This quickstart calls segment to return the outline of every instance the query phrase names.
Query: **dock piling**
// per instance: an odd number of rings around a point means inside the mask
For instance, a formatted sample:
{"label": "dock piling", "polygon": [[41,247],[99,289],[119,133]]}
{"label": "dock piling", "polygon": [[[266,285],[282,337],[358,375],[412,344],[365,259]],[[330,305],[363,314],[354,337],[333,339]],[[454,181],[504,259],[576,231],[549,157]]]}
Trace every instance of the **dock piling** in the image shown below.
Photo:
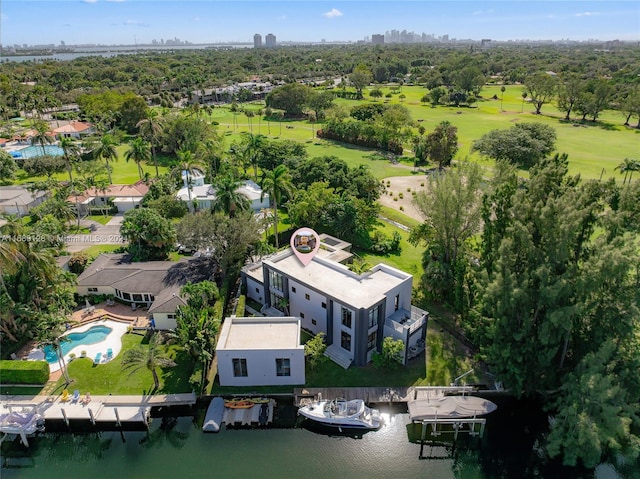
{"label": "dock piling", "polygon": [[61,408],[60,407],[63,418],[64,421],[68,428],[69,425],[69,421],[65,411],[64,408]]}
{"label": "dock piling", "polygon": [[96,422],[95,419],[94,414],[91,408],[88,408],[88,412],[89,412],[90,419],[93,425],[95,426]]}
{"label": "dock piling", "polygon": [[116,425],[119,427],[121,427],[121,424],[119,415],[118,411],[116,407],[114,407],[114,411],[116,419]]}

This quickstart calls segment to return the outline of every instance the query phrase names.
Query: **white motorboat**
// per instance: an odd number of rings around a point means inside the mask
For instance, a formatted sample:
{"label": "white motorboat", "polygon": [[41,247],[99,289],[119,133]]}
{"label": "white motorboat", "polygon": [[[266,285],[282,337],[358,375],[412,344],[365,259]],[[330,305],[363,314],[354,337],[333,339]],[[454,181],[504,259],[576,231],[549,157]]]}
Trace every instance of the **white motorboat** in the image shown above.
{"label": "white motorboat", "polygon": [[27,412],[21,412],[14,411],[0,415],[0,432],[8,434],[32,434],[36,432],[44,430],[44,420],[43,416],[33,411]]}
{"label": "white motorboat", "polygon": [[382,424],[382,420],[378,410],[367,407],[362,399],[356,399],[348,401],[344,399],[335,399],[333,400],[320,400],[299,408],[298,413],[308,419],[324,425],[336,427],[342,429],[378,429]]}

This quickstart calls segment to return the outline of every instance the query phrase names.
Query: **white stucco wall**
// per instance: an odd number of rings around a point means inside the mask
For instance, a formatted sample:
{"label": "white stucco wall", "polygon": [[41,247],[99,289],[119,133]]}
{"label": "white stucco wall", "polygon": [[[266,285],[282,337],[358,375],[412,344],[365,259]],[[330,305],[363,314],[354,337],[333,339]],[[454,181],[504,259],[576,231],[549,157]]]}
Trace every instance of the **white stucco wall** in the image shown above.
{"label": "white stucco wall", "polygon": [[386,295],[387,298],[386,303],[386,307],[384,317],[386,318],[395,312],[395,296],[399,294],[399,302],[398,309],[411,310],[411,302],[412,282],[411,277],[400,284],[390,289]]}
{"label": "white stucco wall", "polygon": [[152,314],[155,325],[156,330],[164,330],[175,329],[177,324],[175,318],[170,318],[167,316],[171,313],[162,313],[156,312]]}
{"label": "white stucco wall", "polygon": [[265,304],[264,286],[250,276],[246,276],[247,282],[247,297],[261,304]]}
{"label": "white stucco wall", "polygon": [[88,288],[92,286],[78,286],[77,291],[78,295],[83,296],[89,295],[89,294],[93,295],[106,294],[106,295],[110,294],[115,296],[115,288],[108,286],[102,286],[96,287],[98,291],[94,291],[88,292]]}
{"label": "white stucco wall", "polygon": [[[218,349],[217,353],[219,382],[221,386],[256,386],[279,385],[300,385],[305,383],[304,356],[304,349],[250,350],[222,350]],[[248,377],[234,377],[233,358],[246,358]],[[276,358],[289,358],[291,376],[276,376]]]}
{"label": "white stucco wall", "polygon": [[[327,324],[328,310],[322,307],[322,303],[326,303],[328,309],[329,308],[328,300],[322,295],[295,281],[290,279],[289,282],[289,309],[292,316],[300,317],[302,327],[311,331],[315,334],[322,332],[327,333]],[[309,300],[305,299],[307,294],[309,295]],[[315,325],[311,322],[313,320],[317,321]],[[301,318],[301,312],[304,317],[305,318]],[[295,292],[292,291],[295,287]]]}

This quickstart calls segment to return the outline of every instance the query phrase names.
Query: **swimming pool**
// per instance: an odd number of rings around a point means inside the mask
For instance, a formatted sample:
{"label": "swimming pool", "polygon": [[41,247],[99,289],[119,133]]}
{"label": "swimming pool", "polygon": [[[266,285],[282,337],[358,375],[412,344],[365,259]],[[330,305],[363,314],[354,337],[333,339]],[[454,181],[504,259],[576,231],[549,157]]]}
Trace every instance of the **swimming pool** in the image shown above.
{"label": "swimming pool", "polygon": [[[76,347],[92,345],[104,341],[109,335],[113,331],[112,328],[102,325],[96,325],[83,332],[70,333],[62,337],[69,339],[66,341],[61,341],[60,346],[63,356],[65,356]],[[49,364],[58,363],[58,355],[52,346],[44,346],[45,359]]]}
{"label": "swimming pool", "polygon": [[[58,146],[54,145],[48,145],[40,146],[32,145],[19,150],[18,151],[23,159],[28,159],[42,156],[46,155],[55,156],[63,156],[64,152],[62,148]],[[44,147],[44,153],[42,152]]]}

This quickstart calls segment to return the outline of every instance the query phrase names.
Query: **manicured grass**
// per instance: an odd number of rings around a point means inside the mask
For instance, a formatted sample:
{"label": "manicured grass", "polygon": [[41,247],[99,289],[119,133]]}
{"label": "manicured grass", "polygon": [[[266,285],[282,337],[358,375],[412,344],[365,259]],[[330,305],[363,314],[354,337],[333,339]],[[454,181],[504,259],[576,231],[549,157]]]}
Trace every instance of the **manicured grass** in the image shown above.
{"label": "manicured grass", "polygon": [[[125,395],[150,394],[154,387],[153,378],[151,372],[145,368],[132,374],[122,370],[122,359],[126,350],[137,347],[148,347],[148,343],[141,334],[126,334],[122,337],[123,349],[113,360],[107,363],[97,365],[93,364],[92,358],[78,358],[71,362],[68,367],[69,375],[73,382],[67,389],[78,389],[83,393],[87,391],[94,395],[104,395],[108,394]],[[193,364],[189,357],[179,346],[173,345],[165,346],[168,355],[177,363],[176,367],[163,369],[159,369],[160,387],[155,393],[171,393],[190,392],[192,389],[188,381],[193,369]],[[57,382],[56,393],[65,388],[64,379],[62,378]]]}
{"label": "manicured grass", "polygon": [[420,222],[394,209],[384,206],[380,206],[380,212],[381,216],[411,228],[419,226]]}
{"label": "manicured grass", "polygon": [[90,247],[83,250],[83,253],[86,253],[90,257],[96,257],[103,253],[111,253],[115,252],[122,247],[121,245],[109,244],[101,244],[95,245]]}
{"label": "manicured grass", "polygon": [[361,251],[355,250],[356,253],[372,266],[374,266],[379,263],[384,263],[404,271],[413,275],[413,286],[418,286],[423,270],[421,261],[424,250],[423,245],[413,246],[407,241],[410,234],[392,225],[382,221],[376,229],[381,231],[390,238],[395,230],[401,235],[401,254],[379,255]]}
{"label": "manicured grass", "polygon": [[106,216],[102,215],[91,215],[86,218],[86,219],[100,223],[100,224],[105,225],[113,218],[113,216],[107,215]]}
{"label": "manicured grass", "polygon": [[396,368],[378,368],[371,364],[360,367],[351,367],[346,370],[329,359],[314,371],[307,369],[305,386],[312,387],[361,387],[365,386],[376,387],[411,386],[426,385],[426,362],[423,354],[409,361],[404,367],[400,365]]}
{"label": "manicured grass", "polygon": [[2,386],[0,389],[0,395],[15,396],[21,395],[28,396],[34,396],[40,394],[44,386],[38,387],[28,387],[6,386]]}

